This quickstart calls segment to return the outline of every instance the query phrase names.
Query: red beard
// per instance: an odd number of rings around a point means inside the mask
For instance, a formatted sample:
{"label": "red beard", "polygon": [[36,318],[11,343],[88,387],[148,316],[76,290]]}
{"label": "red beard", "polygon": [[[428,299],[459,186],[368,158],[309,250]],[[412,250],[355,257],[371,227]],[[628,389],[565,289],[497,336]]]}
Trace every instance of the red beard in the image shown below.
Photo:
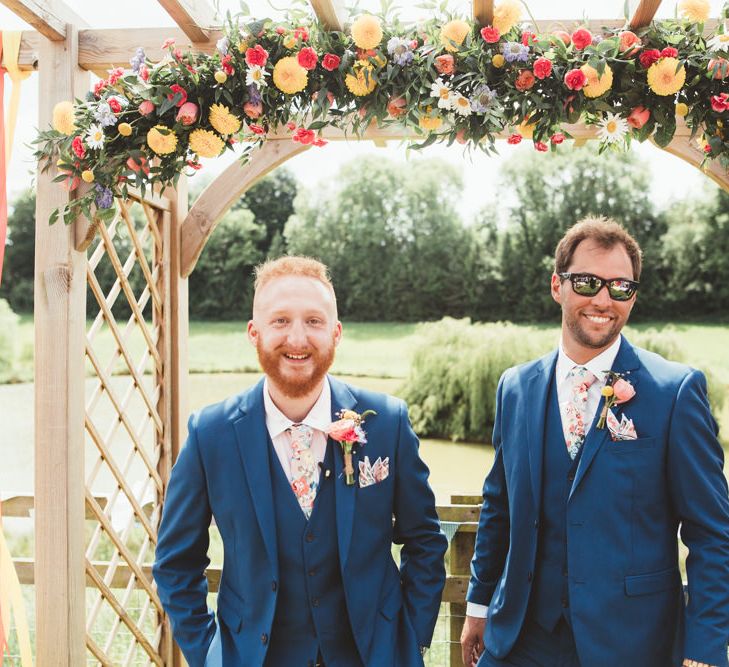
{"label": "red beard", "polygon": [[284,347],[269,351],[261,345],[256,346],[257,354],[262,370],[279,391],[288,397],[294,399],[304,397],[313,391],[321,382],[332,365],[335,355],[335,346],[332,340],[332,344],[323,350],[306,350],[294,354],[311,354],[307,368],[285,368],[284,354],[288,352]]}

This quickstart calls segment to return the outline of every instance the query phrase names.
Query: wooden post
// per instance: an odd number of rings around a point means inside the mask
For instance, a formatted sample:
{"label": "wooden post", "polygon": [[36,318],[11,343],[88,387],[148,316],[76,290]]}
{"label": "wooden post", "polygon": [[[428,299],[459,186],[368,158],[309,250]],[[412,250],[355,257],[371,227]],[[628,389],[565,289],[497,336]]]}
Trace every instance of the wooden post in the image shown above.
{"label": "wooden post", "polygon": [[[470,571],[470,563],[473,555],[475,542],[475,533],[459,530],[454,536],[450,545],[450,575],[468,575]],[[449,613],[449,666],[454,667],[462,665],[462,659],[460,643],[460,637],[466,613],[466,603],[451,603]],[[472,498],[471,496],[453,495],[451,499],[451,504],[459,504],[466,498]]]}
{"label": "wooden post", "polygon": [[[37,175],[34,312],[35,332],[35,525],[36,660],[38,665],[57,667],[77,667],[86,663],[85,630],[84,518],[85,514],[84,446],[84,351],[86,303],[85,255],[74,250],[74,227],[58,222],[52,227],[48,223],[51,212],[68,201],[69,195],[53,179],[55,170],[50,173]],[[39,85],[43,98],[39,111],[40,128],[49,127],[53,107],[57,102],[83,97],[89,86],[88,75],[78,67],[78,28],[68,23],[65,40],[56,42],[43,40],[40,48]]]}

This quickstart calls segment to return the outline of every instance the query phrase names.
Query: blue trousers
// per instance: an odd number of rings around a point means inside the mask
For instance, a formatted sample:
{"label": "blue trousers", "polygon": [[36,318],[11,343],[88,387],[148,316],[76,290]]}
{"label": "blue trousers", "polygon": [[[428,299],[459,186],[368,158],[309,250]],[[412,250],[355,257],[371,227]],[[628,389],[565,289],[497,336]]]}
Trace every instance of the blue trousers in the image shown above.
{"label": "blue trousers", "polygon": [[573,634],[565,619],[560,620],[554,631],[550,633],[535,622],[527,619],[511,652],[503,659],[494,658],[486,648],[476,667],[580,667]]}

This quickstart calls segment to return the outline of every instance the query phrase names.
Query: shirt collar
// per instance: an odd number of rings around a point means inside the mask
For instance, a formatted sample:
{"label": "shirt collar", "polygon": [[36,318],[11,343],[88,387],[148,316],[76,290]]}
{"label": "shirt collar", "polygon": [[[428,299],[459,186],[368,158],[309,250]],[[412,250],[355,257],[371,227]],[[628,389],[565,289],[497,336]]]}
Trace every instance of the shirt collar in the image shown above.
{"label": "shirt collar", "polygon": [[595,357],[583,364],[579,364],[571,359],[565,352],[561,341],[560,341],[558,357],[555,373],[558,387],[565,380],[571,369],[575,366],[583,366],[595,375],[598,383],[605,383],[605,371],[612,369],[613,364],[618,353],[622,339],[622,334],[616,338],[613,344]]}
{"label": "shirt collar", "polygon": [[[322,390],[317,400],[305,418],[300,422],[325,433],[331,423],[331,389],[327,378],[323,385]],[[272,439],[284,432],[294,424],[274,403],[270,395],[267,377],[264,381],[263,394],[266,425]]]}

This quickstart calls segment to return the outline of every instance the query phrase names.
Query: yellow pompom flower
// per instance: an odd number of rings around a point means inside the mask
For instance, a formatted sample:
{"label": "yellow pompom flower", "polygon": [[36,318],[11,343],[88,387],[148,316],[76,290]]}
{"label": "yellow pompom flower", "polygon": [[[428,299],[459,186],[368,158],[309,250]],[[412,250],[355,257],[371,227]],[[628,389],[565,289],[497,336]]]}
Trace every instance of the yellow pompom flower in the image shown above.
{"label": "yellow pompom flower", "polygon": [[94,176],[93,172],[90,170],[84,170],[81,175],[82,180],[87,183],[91,183],[93,182],[95,177]]}
{"label": "yellow pompom flower", "polygon": [[350,91],[357,96],[365,96],[372,92],[375,88],[377,83],[374,77],[374,66],[367,61],[358,61],[353,67],[352,73],[348,73],[345,78],[345,84]]}
{"label": "yellow pompom flower", "polygon": [[601,390],[601,395],[607,398],[613,396],[614,392],[613,387],[611,386],[604,386]]}
{"label": "yellow pompom flower", "polygon": [[448,22],[441,28],[440,39],[441,43],[447,51],[453,52],[457,52],[459,47],[463,42],[471,29],[468,23],[462,20],[455,19]]}
{"label": "yellow pompom flower", "polygon": [[379,19],[369,14],[362,14],[353,23],[351,27],[351,34],[355,45],[361,49],[367,50],[376,48],[381,42],[383,37],[383,31]]}
{"label": "yellow pompom flower", "polygon": [[711,9],[709,0],[681,0],[678,4],[677,9],[680,16],[688,21],[698,23],[704,23],[709,17]]}
{"label": "yellow pompom flower", "polygon": [[214,74],[215,81],[219,84],[224,84],[227,80],[227,75],[224,71],[220,70],[216,70]]}
{"label": "yellow pompom flower", "polygon": [[522,4],[516,0],[504,0],[494,7],[494,12],[493,25],[502,35],[512,29],[515,25],[521,21],[522,15]]}
{"label": "yellow pompom flower", "polygon": [[273,81],[275,86],[280,90],[286,94],[294,94],[301,91],[307,86],[308,80],[307,71],[298,62],[296,58],[289,56],[280,59],[276,64],[273,71]]}
{"label": "yellow pompom flower", "polygon": [[148,131],[146,138],[147,144],[153,152],[159,155],[164,155],[174,152],[177,146],[178,139],[176,135],[171,129],[164,125],[156,125]]}
{"label": "yellow pompom flower", "polygon": [[132,135],[132,126],[128,123],[125,122],[118,125],[118,130],[120,135],[126,137]]}
{"label": "yellow pompom flower", "polygon": [[656,95],[667,96],[676,94],[684,85],[686,77],[686,71],[684,66],[680,64],[676,58],[666,57],[659,60],[651,65],[647,73],[647,79],[649,87]]}
{"label": "yellow pompom flower", "polygon": [[588,80],[582,90],[585,96],[589,98],[595,98],[599,97],[608,91],[611,87],[613,83],[613,73],[609,65],[605,66],[602,76],[599,76],[597,70],[588,64],[584,64],[580,69],[585,75]]}
{"label": "yellow pompom flower", "polygon": [[57,131],[68,136],[74,134],[76,127],[74,119],[74,107],[72,102],[67,101],[63,101],[56,104],[53,109],[52,116],[52,127]]}
{"label": "yellow pompom flower", "polygon": [[193,131],[189,137],[189,148],[200,157],[207,158],[217,157],[224,149],[225,143],[221,137],[209,130],[199,128]]}
{"label": "yellow pompom flower", "polygon": [[681,103],[676,104],[675,108],[675,112],[677,116],[684,117],[687,115],[689,110],[687,105],[686,104],[681,102]]}
{"label": "yellow pompom flower", "polygon": [[229,108],[220,104],[214,104],[210,107],[209,116],[209,121],[213,128],[221,134],[226,135],[234,134],[240,130],[241,122],[234,114],[232,114]]}
{"label": "yellow pompom flower", "polygon": [[505,57],[501,54],[495,54],[492,58],[492,65],[497,68],[501,68],[504,66],[505,62]]}

